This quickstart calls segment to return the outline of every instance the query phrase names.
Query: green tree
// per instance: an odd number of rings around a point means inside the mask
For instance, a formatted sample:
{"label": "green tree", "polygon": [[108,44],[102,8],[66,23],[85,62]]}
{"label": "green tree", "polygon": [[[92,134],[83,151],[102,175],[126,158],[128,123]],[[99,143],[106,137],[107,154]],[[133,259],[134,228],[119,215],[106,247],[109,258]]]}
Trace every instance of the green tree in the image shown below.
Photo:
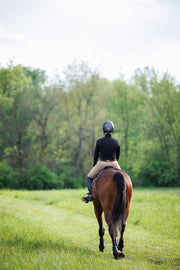
{"label": "green tree", "polygon": [[98,73],[94,70],[90,69],[87,63],[83,62],[79,64],[75,63],[67,67],[69,68],[65,71],[66,77],[66,87],[64,92],[65,108],[66,112],[67,128],[67,134],[70,145],[69,144],[68,149],[71,149],[72,163],[73,168],[75,173],[78,173],[83,176],[86,174],[92,165],[92,157],[94,149],[96,139],[97,135],[97,128],[102,125],[103,113],[105,111],[104,106],[109,96],[106,81],[100,78]]}
{"label": "green tree", "polygon": [[33,85],[36,86],[40,86],[44,85],[47,81],[47,79],[48,79],[45,71],[40,69],[34,69],[30,67],[22,67],[23,71],[26,76],[27,77],[31,79]]}
{"label": "green tree", "polygon": [[28,102],[27,107],[31,114],[32,120],[29,129],[28,129],[30,137],[31,137],[32,149],[31,155],[33,156],[34,162],[48,163],[50,159],[49,155],[54,145],[54,141],[58,133],[58,129],[61,123],[59,113],[57,108],[61,105],[60,101],[60,97],[61,91],[55,87],[50,86],[42,87],[38,86],[34,86],[31,90],[28,95]]}
{"label": "green tree", "polygon": [[160,147],[162,161],[169,163],[169,168],[172,164],[176,164],[177,174],[178,175],[180,171],[180,119],[179,109],[180,103],[180,96],[178,88],[175,85],[172,78],[168,74],[164,74],[163,78],[159,81],[156,80],[152,80],[152,84],[151,89],[152,96],[149,98],[148,102],[150,114],[148,130],[154,139],[154,141],[157,140]]}
{"label": "green tree", "polygon": [[[179,173],[179,155],[180,151],[179,146],[180,133],[179,124],[180,120],[179,111],[180,102],[179,87],[174,82],[173,78],[168,73],[161,76],[153,70],[149,71],[147,67],[145,71],[138,71],[138,76],[136,75],[136,83],[137,87],[146,93],[145,112],[145,123],[142,134],[145,142],[144,149],[145,156],[140,175],[140,178],[143,178],[143,183],[148,183],[147,177],[149,171],[149,178],[154,185],[172,185],[177,184],[177,181]],[[155,175],[156,170],[157,174]]]}
{"label": "green tree", "polygon": [[15,166],[22,167],[24,163],[24,159],[26,158],[28,150],[27,144],[28,146],[27,128],[29,124],[29,114],[26,108],[26,103],[25,92],[29,89],[30,85],[30,80],[25,76],[21,66],[16,66],[14,67],[11,65],[6,68],[0,69],[0,126],[1,154],[8,158],[11,163]]}
{"label": "green tree", "polygon": [[133,176],[137,175],[137,166],[139,166],[137,161],[139,153],[139,145],[141,142],[141,137],[142,128],[144,120],[143,115],[143,107],[145,99],[145,94],[133,85],[122,80],[115,80],[113,83],[113,96],[111,106],[112,115],[115,117],[116,126],[116,130],[119,134],[121,145],[121,152],[120,163],[121,167],[129,171]]}

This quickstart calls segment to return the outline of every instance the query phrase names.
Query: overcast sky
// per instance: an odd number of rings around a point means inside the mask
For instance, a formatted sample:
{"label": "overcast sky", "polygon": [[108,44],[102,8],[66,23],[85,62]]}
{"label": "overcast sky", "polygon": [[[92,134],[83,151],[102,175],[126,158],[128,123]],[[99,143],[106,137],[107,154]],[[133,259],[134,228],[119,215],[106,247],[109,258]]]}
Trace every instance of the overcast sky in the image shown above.
{"label": "overcast sky", "polygon": [[118,78],[120,72],[128,78],[134,74],[135,69],[142,68],[146,66],[153,67],[161,73],[168,71],[180,83],[180,0],[68,0],[0,0],[0,63],[4,66],[9,60],[13,59],[14,64],[20,64],[46,70],[48,75],[52,76],[61,71],[75,60],[79,61],[82,60],[87,61],[92,68],[99,67],[102,75],[109,79]]}

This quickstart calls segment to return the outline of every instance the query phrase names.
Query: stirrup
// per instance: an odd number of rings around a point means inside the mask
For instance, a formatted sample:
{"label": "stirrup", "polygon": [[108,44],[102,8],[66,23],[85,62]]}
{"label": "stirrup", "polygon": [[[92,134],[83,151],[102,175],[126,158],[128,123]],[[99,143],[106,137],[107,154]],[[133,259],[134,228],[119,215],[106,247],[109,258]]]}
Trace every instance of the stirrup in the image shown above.
{"label": "stirrup", "polygon": [[93,196],[91,195],[87,195],[89,196],[83,197],[80,199],[86,203],[90,202],[88,201],[93,201]]}

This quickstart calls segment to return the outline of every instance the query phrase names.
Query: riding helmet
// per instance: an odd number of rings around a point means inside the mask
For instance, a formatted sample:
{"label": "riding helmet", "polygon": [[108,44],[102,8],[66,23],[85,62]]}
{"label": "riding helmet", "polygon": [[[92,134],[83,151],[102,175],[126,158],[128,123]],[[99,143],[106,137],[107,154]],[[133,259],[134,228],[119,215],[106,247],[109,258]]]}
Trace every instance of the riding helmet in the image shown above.
{"label": "riding helmet", "polygon": [[103,124],[103,131],[104,133],[109,132],[113,132],[114,128],[114,125],[112,121],[105,121]]}

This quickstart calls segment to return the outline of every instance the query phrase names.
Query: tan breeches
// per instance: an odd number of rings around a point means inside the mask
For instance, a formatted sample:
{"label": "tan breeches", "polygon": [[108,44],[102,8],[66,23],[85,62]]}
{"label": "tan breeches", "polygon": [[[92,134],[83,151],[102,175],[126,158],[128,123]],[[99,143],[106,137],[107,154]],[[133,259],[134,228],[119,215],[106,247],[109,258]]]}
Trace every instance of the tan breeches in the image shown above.
{"label": "tan breeches", "polygon": [[88,174],[88,177],[93,178],[97,175],[99,171],[103,169],[103,168],[107,166],[111,166],[118,169],[121,169],[117,161],[107,162],[98,160],[97,164],[94,166]]}

